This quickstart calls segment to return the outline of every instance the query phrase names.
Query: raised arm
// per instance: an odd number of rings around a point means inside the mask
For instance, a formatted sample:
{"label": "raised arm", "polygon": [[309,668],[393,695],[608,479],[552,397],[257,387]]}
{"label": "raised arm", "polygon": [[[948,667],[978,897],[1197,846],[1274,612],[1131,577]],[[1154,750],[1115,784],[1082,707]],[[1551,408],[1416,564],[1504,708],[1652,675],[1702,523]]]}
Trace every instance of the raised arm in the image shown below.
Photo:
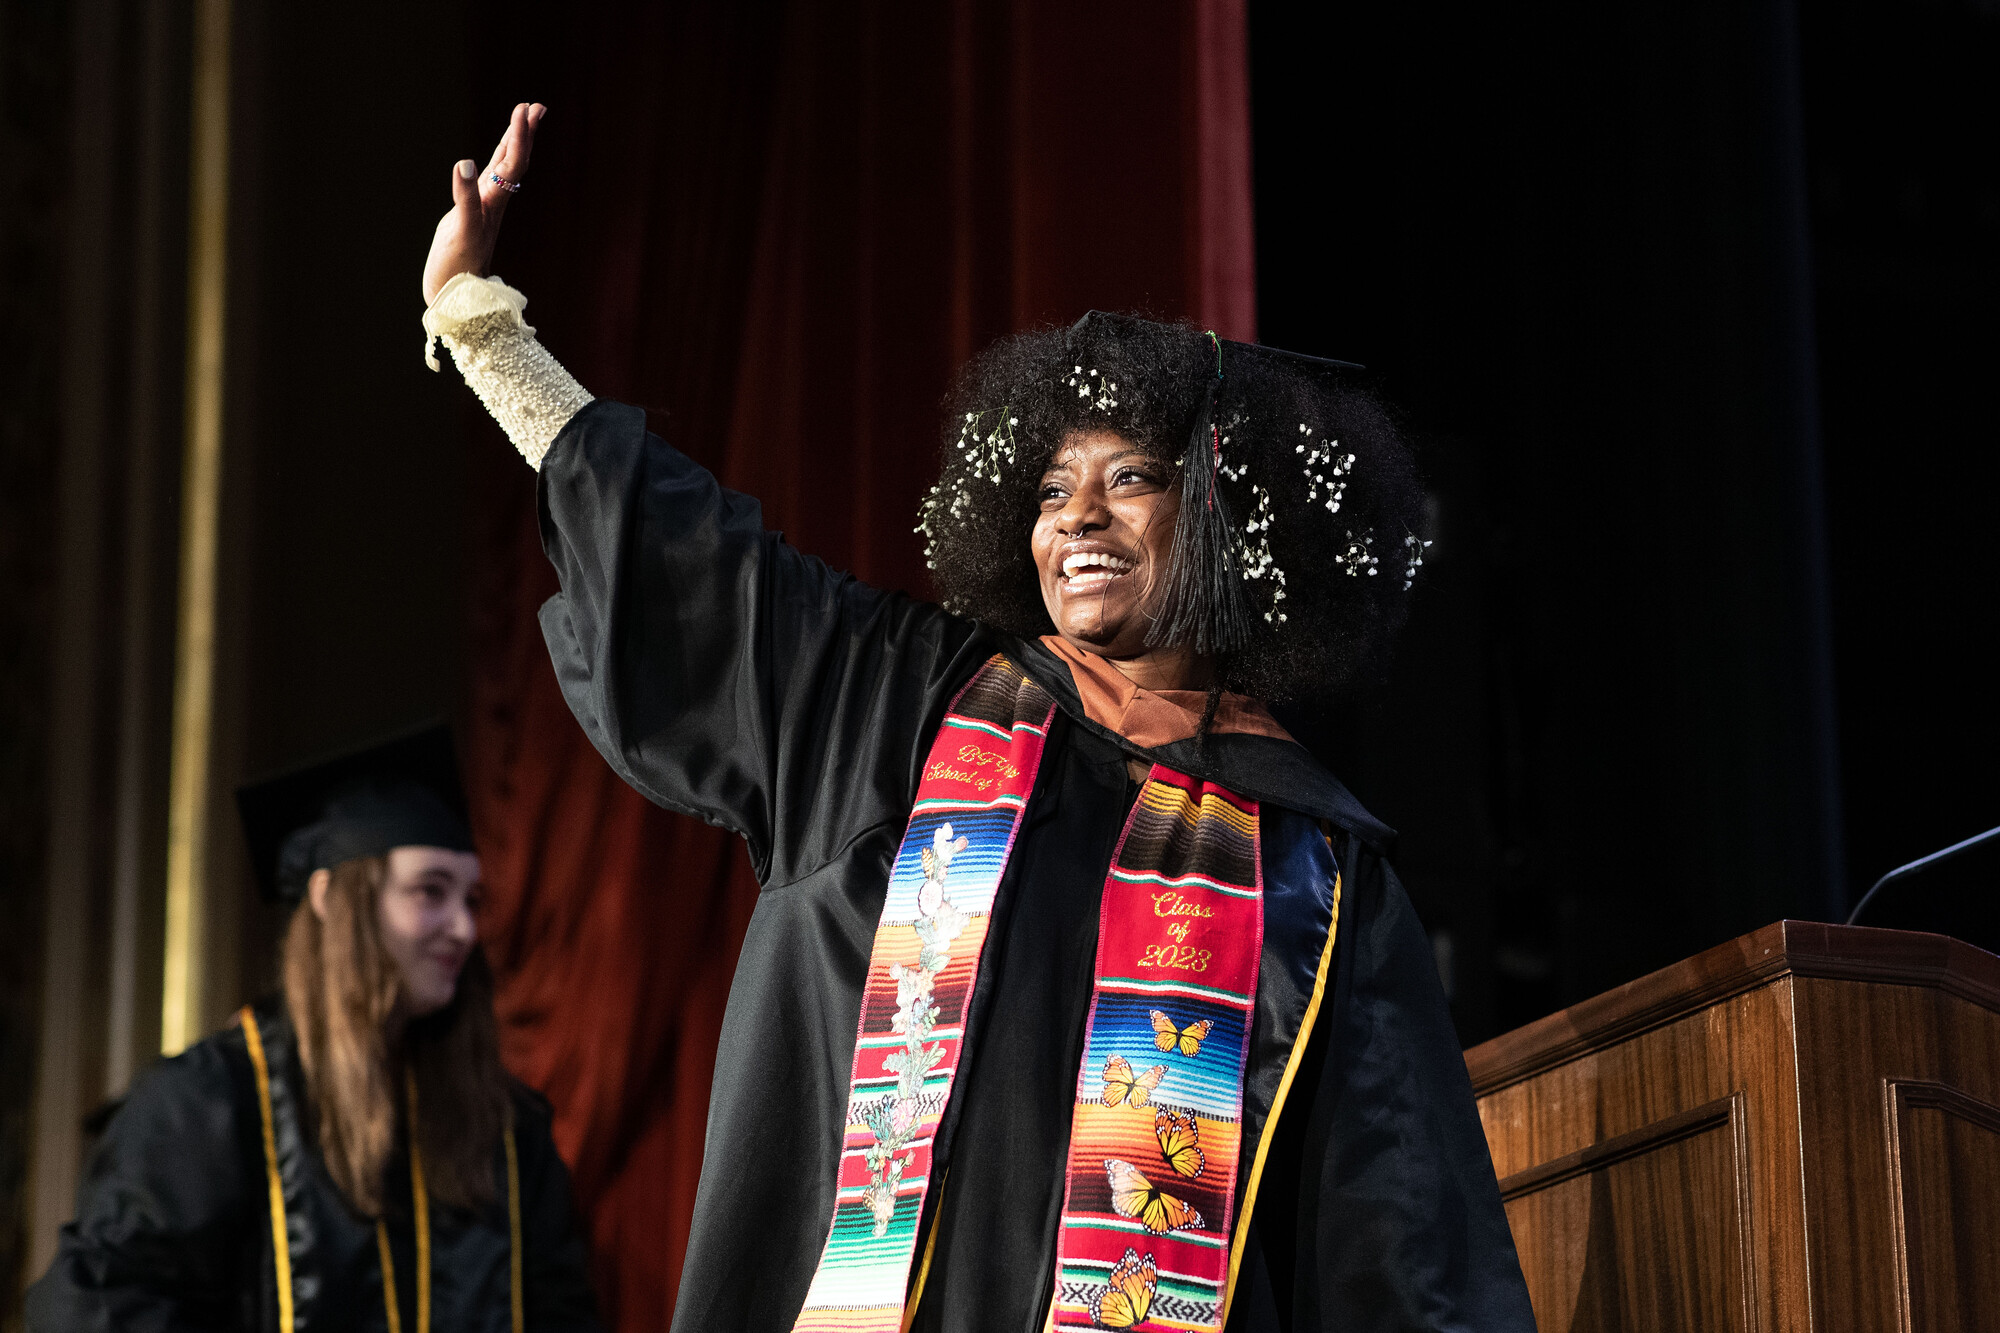
{"label": "raised arm", "polygon": [[563,588],[542,610],[542,625],[566,699],[585,731],[616,772],[649,799],[741,833],[765,884],[788,883],[816,869],[869,827],[906,821],[922,757],[950,694],[994,648],[976,626],[926,604],[874,589],[794,549],[764,527],[756,500],[722,488],[706,470],[646,430],[642,411],[593,399],[544,349],[521,316],[527,298],[480,272],[489,257],[506,191],[489,177],[520,181],[541,109],[519,107],[485,180],[455,172],[453,210],[440,225],[425,276],[427,345],[439,338],[517,447],[538,470],[543,543]]}
{"label": "raised arm", "polygon": [[524,183],[537,128],[547,111],[540,103],[516,105],[507,130],[483,173],[470,158],[456,164],[451,175],[452,207],[439,222],[423,272],[425,359],[433,370],[439,369],[433,346],[442,339],[467,382],[529,463],[536,468],[562,426],[592,398],[541,345],[523,316],[527,298],[496,278],[486,277],[507,203]]}
{"label": "raised arm", "polygon": [[642,411],[601,400],[577,414],[550,450],[539,483],[543,546],[559,574],[562,592],[542,607],[541,622],[562,689],[575,716],[615,771],[655,802],[699,816],[745,836],[759,879],[768,886],[793,882],[828,862],[867,829],[907,821],[921,761],[952,692],[994,648],[977,626],[930,605],[871,587],[793,548],[762,524],[760,507],[645,429]]}

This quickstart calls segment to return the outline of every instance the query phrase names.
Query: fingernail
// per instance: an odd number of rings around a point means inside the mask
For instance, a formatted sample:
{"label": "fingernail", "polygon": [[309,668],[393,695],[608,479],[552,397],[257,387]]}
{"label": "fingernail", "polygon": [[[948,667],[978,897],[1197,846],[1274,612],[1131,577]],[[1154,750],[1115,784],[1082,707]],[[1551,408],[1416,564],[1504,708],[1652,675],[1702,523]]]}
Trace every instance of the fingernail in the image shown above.
{"label": "fingernail", "polygon": [[471,159],[461,160],[458,166],[458,172],[462,179],[470,181],[476,178],[478,170],[477,164]]}

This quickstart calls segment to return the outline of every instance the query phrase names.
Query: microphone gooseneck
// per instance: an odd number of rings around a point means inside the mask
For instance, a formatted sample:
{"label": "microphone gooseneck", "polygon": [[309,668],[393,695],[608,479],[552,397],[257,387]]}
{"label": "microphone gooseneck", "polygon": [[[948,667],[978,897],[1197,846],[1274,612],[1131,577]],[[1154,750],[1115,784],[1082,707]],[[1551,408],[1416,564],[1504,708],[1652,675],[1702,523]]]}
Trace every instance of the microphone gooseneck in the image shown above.
{"label": "microphone gooseneck", "polygon": [[1951,858],[1967,850],[2000,836],[2000,826],[1981,833],[1892,870],[1883,876],[1866,892],[1847,917],[1844,924],[1853,925],[1878,892],[1887,884]]}

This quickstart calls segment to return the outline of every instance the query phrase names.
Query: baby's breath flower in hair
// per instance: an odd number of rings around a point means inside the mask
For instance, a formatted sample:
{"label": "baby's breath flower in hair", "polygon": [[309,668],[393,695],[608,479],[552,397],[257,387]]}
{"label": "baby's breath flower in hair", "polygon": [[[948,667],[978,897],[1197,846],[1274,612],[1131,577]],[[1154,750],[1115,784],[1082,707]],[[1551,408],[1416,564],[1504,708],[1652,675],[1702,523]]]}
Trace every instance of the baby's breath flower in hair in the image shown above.
{"label": "baby's breath flower in hair", "polygon": [[[1375,533],[1417,531],[1423,504],[1409,454],[1389,416],[1340,372],[1321,373],[1185,326],[1125,317],[1094,317],[1076,326],[1032,330],[995,343],[967,366],[954,390],[941,443],[941,476],[919,508],[926,559],[945,607],[1028,639],[1052,631],[1030,542],[1040,511],[1041,481],[1068,438],[1087,432],[1113,431],[1150,459],[1166,505],[1185,506],[1187,495],[1213,496],[1227,562],[1236,571],[1247,627],[1239,647],[1215,659],[1223,688],[1278,702],[1323,693],[1376,663],[1407,612],[1407,586],[1424,549],[1404,544],[1403,581],[1376,578]],[[1189,446],[1204,421],[1214,448]],[[1201,475],[1190,492],[1187,459],[1198,459]]]}
{"label": "baby's breath flower in hair", "polygon": [[1338,512],[1348,484],[1346,479],[1352,471],[1356,460],[1354,454],[1338,452],[1338,441],[1327,439],[1311,442],[1311,427],[1301,422],[1298,430],[1308,438],[1295,447],[1295,453],[1304,455],[1303,472],[1308,485],[1307,496],[1308,503],[1320,503],[1323,493],[1325,507],[1330,514]]}
{"label": "baby's breath flower in hair", "polygon": [[[1076,389],[1077,395],[1093,409],[1107,413],[1118,406],[1115,395],[1118,386],[1111,382],[1094,367],[1087,371],[1080,365],[1075,367],[1065,382]],[[1093,391],[1092,380],[1096,386]]]}
{"label": "baby's breath flower in hair", "polygon": [[1003,481],[1006,469],[1018,461],[1018,445],[1013,432],[1019,421],[1006,406],[999,409],[964,413],[954,448],[965,465],[962,469],[949,468],[920,505],[919,522],[913,530],[926,536],[926,568],[935,569],[937,540],[940,521],[963,519],[976,503],[972,481],[985,481],[996,487]]}
{"label": "baby's breath flower in hair", "polygon": [[1372,554],[1373,532],[1372,527],[1358,537],[1350,530],[1346,532],[1347,547],[1336,559],[1350,577],[1365,573],[1372,577],[1376,574],[1380,559]]}
{"label": "baby's breath flower in hair", "polygon": [[1423,551],[1432,545],[1432,541],[1419,539],[1413,532],[1408,532],[1404,540],[1406,562],[1404,588],[1407,592],[1413,585],[1417,570],[1424,564]]}

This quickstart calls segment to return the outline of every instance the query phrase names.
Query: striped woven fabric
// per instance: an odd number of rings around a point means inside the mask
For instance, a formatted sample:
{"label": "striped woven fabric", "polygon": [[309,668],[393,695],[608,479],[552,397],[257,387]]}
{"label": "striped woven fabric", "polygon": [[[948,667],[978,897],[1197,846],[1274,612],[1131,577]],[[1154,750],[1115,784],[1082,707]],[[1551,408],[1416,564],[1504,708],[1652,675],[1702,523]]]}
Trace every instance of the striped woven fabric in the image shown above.
{"label": "striped woven fabric", "polygon": [[1103,896],[1094,996],[1079,1079],[1058,1245],[1054,1314],[1056,1328],[1221,1329],[1224,1313],[1241,1140],[1242,1088],[1262,940],[1262,887],[1257,802],[1155,765],[1135,805],[1111,865]]}
{"label": "striped woven fabric", "polygon": [[930,1180],[933,1137],[952,1091],[968,1008],[997,890],[1033,782],[1055,705],[1051,697],[1001,654],[993,657],[950,706],[927,758],[909,825],[894,864],[864,985],[835,1207],[829,1238],[795,1329],[809,1333],[892,1333],[900,1328],[918,1226]]}

